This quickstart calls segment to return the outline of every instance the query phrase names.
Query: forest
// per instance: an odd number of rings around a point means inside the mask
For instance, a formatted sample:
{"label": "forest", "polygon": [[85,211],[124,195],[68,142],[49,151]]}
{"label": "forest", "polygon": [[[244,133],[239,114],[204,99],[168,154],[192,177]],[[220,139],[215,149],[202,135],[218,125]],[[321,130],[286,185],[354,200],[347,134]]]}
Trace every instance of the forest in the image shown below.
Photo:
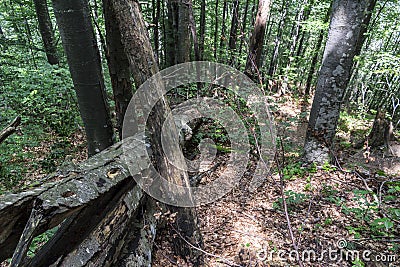
{"label": "forest", "polygon": [[400,266],[400,43],[400,2],[395,0],[49,0],[1,0],[0,5],[0,267],[39,266],[337,266]]}

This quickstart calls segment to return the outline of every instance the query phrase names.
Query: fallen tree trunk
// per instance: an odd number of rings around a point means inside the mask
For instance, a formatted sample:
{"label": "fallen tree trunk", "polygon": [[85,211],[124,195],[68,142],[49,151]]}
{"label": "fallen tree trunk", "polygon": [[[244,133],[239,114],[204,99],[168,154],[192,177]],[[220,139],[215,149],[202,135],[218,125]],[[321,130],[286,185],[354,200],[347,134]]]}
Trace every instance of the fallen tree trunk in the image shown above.
{"label": "fallen tree trunk", "polygon": [[[111,266],[119,262],[122,266],[132,264],[139,266],[149,266],[151,262],[151,244],[154,240],[156,222],[138,220],[137,215],[153,217],[156,207],[147,205],[141,212],[138,211],[144,202],[144,194],[134,180],[123,160],[122,156],[123,151],[121,142],[94,156],[78,166],[63,170],[55,173],[48,178],[46,184],[20,193],[0,196],[0,263],[13,255],[12,266],[50,266],[57,263],[57,266]],[[61,224],[56,233],[36,254],[32,259],[26,258],[26,253],[33,238],[47,230]],[[137,175],[145,175],[147,165],[143,166],[141,159],[144,155],[138,149],[136,163]]]}

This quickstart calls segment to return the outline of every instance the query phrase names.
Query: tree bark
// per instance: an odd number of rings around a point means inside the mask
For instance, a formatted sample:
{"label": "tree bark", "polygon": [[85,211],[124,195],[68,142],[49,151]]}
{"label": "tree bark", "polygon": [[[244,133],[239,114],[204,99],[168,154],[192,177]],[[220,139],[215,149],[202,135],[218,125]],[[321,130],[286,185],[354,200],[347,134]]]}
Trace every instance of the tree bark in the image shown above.
{"label": "tree bark", "polygon": [[47,4],[47,0],[34,0],[34,3],[38,21],[39,26],[39,30],[41,35],[45,50],[48,62],[52,65],[58,64],[59,60],[57,54],[57,49],[54,36],[52,23],[50,18]]}
{"label": "tree bark", "polygon": [[[131,172],[140,175],[147,170],[139,163],[144,154],[139,148],[135,153],[138,165],[136,169],[128,168],[125,162],[122,144],[118,143],[76,166],[62,168],[42,181],[39,187],[30,187],[21,193],[4,195],[0,197],[0,262],[10,257],[16,247],[12,266],[50,266],[56,262],[58,266],[116,266],[117,262],[127,258],[123,252],[127,248],[135,250],[135,254],[129,261],[137,266],[150,266],[148,256],[152,249],[148,249],[153,237],[147,235],[142,231],[148,231],[150,222],[139,229],[134,222],[144,216],[155,213],[153,207],[145,207],[143,214],[137,210],[144,203],[144,196],[140,188],[132,178]],[[38,251],[32,259],[26,258],[26,250],[34,236],[61,224],[55,235]],[[128,245],[128,240],[137,242],[135,246]],[[139,146],[141,142],[137,140],[131,140]],[[129,233],[130,238],[125,240]],[[123,264],[118,266],[128,266]]]}
{"label": "tree bark", "polygon": [[[205,35],[206,23],[206,1],[204,0],[201,1],[200,21],[200,31],[199,35],[200,35],[199,47],[199,51],[200,57],[199,55],[199,60],[203,60],[204,56]],[[193,12],[192,13],[193,15]]]}
{"label": "tree bark", "polygon": [[260,0],[259,3],[256,19],[253,32],[250,40],[249,51],[246,66],[245,72],[249,77],[254,78],[258,74],[261,67],[261,58],[263,50],[266,25],[269,14],[270,4],[270,0]]}
{"label": "tree bark", "polygon": [[217,60],[218,46],[218,25],[219,21],[218,20],[219,14],[218,10],[219,6],[219,0],[216,0],[215,7],[215,20],[214,37],[214,59]]}
{"label": "tree bark", "polygon": [[177,4],[177,14],[174,15],[178,18],[176,22],[176,29],[175,27],[176,32],[177,40],[175,40],[176,54],[176,64],[182,63],[190,61],[190,49],[191,45],[190,40],[190,33],[189,29],[190,25],[189,4],[186,0],[178,0],[176,4]]}
{"label": "tree bark", "polygon": [[67,59],[78,100],[80,112],[85,128],[89,157],[113,144],[113,130],[106,98],[105,89],[100,61],[99,53],[91,22],[89,9],[86,0],[53,0],[53,7]]}
{"label": "tree bark", "polygon": [[[197,36],[197,31],[195,21],[193,14],[193,7],[192,0],[185,0],[187,1],[189,17],[189,26],[191,30],[192,40],[193,40],[194,52],[195,61],[200,61],[202,53],[200,49],[200,45]],[[203,39],[204,37],[204,32],[203,34]],[[204,43],[204,38],[203,40],[203,45]]]}
{"label": "tree bark", "polygon": [[168,29],[166,33],[167,37],[167,50],[166,52],[168,56],[167,62],[167,66],[171,66],[177,64],[187,62],[190,60],[190,50],[191,46],[190,37],[190,7],[191,1],[185,0],[168,0],[167,5],[168,10],[167,29]]}
{"label": "tree bark", "polygon": [[154,34],[153,32],[154,43],[154,47],[156,60],[159,65],[160,63],[160,43],[159,30],[160,10],[160,1],[153,0],[152,2],[153,14]]}
{"label": "tree bark", "polygon": [[369,3],[365,11],[364,12],[364,16],[360,31],[359,41],[357,42],[355,50],[355,54],[356,56],[360,55],[362,48],[362,47],[365,42],[366,38],[367,38],[368,26],[370,24],[371,18],[377,2],[377,0],[368,0]]}
{"label": "tree bark", "polygon": [[236,49],[236,45],[237,35],[238,24],[239,0],[235,0],[233,3],[232,12],[232,16],[230,33],[229,42],[229,48],[232,50]]}
{"label": "tree bark", "polygon": [[[240,42],[239,49],[238,51],[240,56],[242,54],[242,50],[245,39],[247,39],[247,33],[246,35],[247,25],[247,21],[249,4],[249,0],[246,0],[244,12],[242,18],[242,23],[240,31]],[[254,5],[253,8],[251,12],[252,14],[254,11]]]}
{"label": "tree bark", "polygon": [[272,59],[271,59],[268,72],[268,76],[271,78],[275,75],[276,71],[278,68],[279,50],[281,42],[283,29],[284,21],[286,20],[287,12],[287,2],[286,0],[282,2],[281,12],[280,13],[282,14],[280,20],[278,24],[278,29],[275,38],[275,43],[272,55]]}
{"label": "tree bark", "polygon": [[329,161],[338,120],[340,113],[341,103],[344,91],[349,81],[356,46],[358,41],[364,15],[364,11],[368,3],[367,1],[349,0],[336,0],[333,2],[331,19],[327,42],[324,53],[321,69],[318,78],[316,90],[309,121],[304,149],[304,157],[306,161],[320,164]]}
{"label": "tree bark", "polygon": [[107,49],[106,55],[110,77],[112,86],[115,105],[117,124],[116,126],[118,130],[120,141],[122,138],[122,126],[125,113],[129,103],[133,95],[132,93],[133,89],[131,79],[131,75],[129,62],[124,50],[121,40],[121,34],[115,16],[111,7],[111,0],[103,0],[103,5],[105,21]]}
{"label": "tree bark", "polygon": [[228,43],[231,56],[230,57],[230,61],[229,63],[231,66],[234,65],[236,48],[237,36],[238,25],[239,17],[239,0],[235,0],[233,3],[232,14],[231,26],[230,30],[229,43]]}
{"label": "tree bark", "polygon": [[174,16],[176,12],[174,11],[175,7],[175,6],[171,1],[167,1],[167,15],[164,21],[165,25],[165,36],[164,40],[165,44],[164,49],[165,57],[165,61],[166,67],[172,66],[175,65],[176,60],[175,57],[176,53],[175,48],[175,29],[174,31],[176,21],[174,17]]}
{"label": "tree bark", "polygon": [[[139,8],[139,4],[137,0],[116,0],[112,2],[122,36],[122,41],[130,64],[136,87],[138,87],[151,77],[158,72],[158,66],[155,61],[149,38],[145,27],[143,18]],[[178,144],[171,141],[178,140],[178,136],[175,124],[166,118],[171,112],[166,98],[164,94],[164,86],[159,80],[155,87],[158,91],[157,95],[148,97],[154,97],[161,96],[161,100],[159,100],[147,122],[148,128],[151,135],[150,137],[157,169],[161,175],[175,185],[189,186],[189,181],[187,172],[180,170],[171,163],[164,151],[161,141],[161,131],[163,123],[167,123],[167,129],[170,129],[163,136],[170,146],[172,158],[180,164],[184,164],[184,159]],[[198,229],[196,217],[193,210],[189,208],[181,208],[168,206],[172,212],[177,212],[177,219],[175,223],[175,228],[188,240],[196,246],[201,246],[201,237]],[[201,255],[190,247],[178,237],[174,242],[178,253],[184,256],[188,256],[195,264],[199,264],[202,260]],[[166,194],[170,194],[167,188],[158,188]],[[141,99],[142,102],[150,103],[152,99]]]}
{"label": "tree bark", "polygon": [[223,53],[223,48],[225,48],[226,44],[227,37],[226,34],[226,25],[227,7],[227,0],[224,0],[223,8],[222,19],[221,33],[220,42],[220,51],[219,55],[220,59]]}

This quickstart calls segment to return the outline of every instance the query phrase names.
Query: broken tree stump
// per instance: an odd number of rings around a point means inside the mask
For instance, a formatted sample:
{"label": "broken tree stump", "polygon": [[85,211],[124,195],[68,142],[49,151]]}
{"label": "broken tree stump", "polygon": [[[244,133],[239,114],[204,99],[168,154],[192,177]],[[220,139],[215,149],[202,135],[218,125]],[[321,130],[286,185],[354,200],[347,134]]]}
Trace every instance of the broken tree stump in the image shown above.
{"label": "broken tree stump", "polygon": [[393,124],[390,120],[386,118],[386,112],[383,110],[378,110],[373,123],[372,129],[367,138],[368,142],[368,146],[375,148],[383,146],[383,145],[389,150],[391,149],[390,144],[390,142],[395,140],[395,137],[393,133]]}
{"label": "broken tree stump", "polygon": [[[158,221],[154,215],[158,211],[154,201],[145,201],[146,197],[130,173],[123,159],[123,151],[122,144],[118,143],[84,162],[69,169],[61,170],[48,177],[47,182],[39,187],[31,188],[22,192],[0,196],[0,262],[12,257],[12,266],[113,266],[117,264],[121,266],[151,266],[152,249]],[[38,235],[60,224],[56,233],[47,243],[42,246],[33,258],[27,258],[26,253],[33,238]],[[136,164],[137,175],[146,175],[147,167],[142,159],[144,151],[138,149]]]}

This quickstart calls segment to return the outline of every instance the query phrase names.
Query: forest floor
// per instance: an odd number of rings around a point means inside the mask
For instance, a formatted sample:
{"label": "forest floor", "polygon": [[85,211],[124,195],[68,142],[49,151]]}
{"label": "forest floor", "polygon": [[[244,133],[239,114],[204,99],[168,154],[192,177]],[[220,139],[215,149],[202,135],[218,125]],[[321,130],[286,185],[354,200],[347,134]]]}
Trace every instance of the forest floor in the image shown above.
{"label": "forest floor", "polygon": [[[271,174],[256,191],[251,192],[248,187],[257,159],[252,156],[252,163],[240,182],[231,192],[215,202],[197,208],[200,229],[203,237],[203,248],[198,248],[205,257],[205,266],[298,266],[295,256],[299,254],[305,266],[400,266],[400,158],[388,155],[384,148],[371,151],[364,148],[358,150],[351,147],[371,130],[373,117],[362,119],[344,113],[339,121],[337,144],[337,166],[327,164],[321,167],[307,166],[301,163],[301,153],[307,125],[307,116],[311,106],[291,96],[270,99],[274,104],[271,108],[282,145],[279,149],[281,176],[278,173],[276,163],[271,170]],[[48,162],[55,166],[58,158],[57,137],[23,152],[32,155],[26,158],[25,166],[30,166],[22,185],[34,182],[46,175],[46,170],[33,165],[40,160],[42,168]],[[161,230],[157,235],[154,254],[154,266],[190,266],[190,264],[173,253],[171,234],[168,230]],[[86,156],[84,133],[81,128],[68,138],[71,156],[67,156],[62,164],[75,164],[84,160]],[[219,153],[211,167],[218,165],[215,171],[204,177],[201,182],[205,183],[218,177],[226,168],[225,163],[229,157],[229,153]],[[280,182],[281,177],[285,184],[284,192],[287,204],[287,214],[282,203],[282,196]],[[294,248],[289,229],[293,232],[293,237],[298,249]],[[289,216],[291,226],[289,228],[286,215]]]}
{"label": "forest floor", "polygon": [[[289,97],[281,100],[286,104],[272,110],[283,145],[285,160],[281,177],[277,171],[277,166],[272,168],[271,175],[255,192],[249,192],[248,183],[252,179],[250,171],[246,173],[239,184],[228,194],[213,203],[196,208],[204,245],[201,250],[205,258],[205,266],[298,266],[296,254],[302,260],[304,266],[400,266],[400,206],[399,193],[400,157],[386,157],[384,151],[378,150],[374,152],[351,149],[349,131],[351,127],[361,128],[368,132],[372,124],[372,120],[354,122],[349,118],[342,119],[338,134],[339,151],[337,157],[338,166],[325,165],[319,168],[312,166],[305,166],[300,163],[301,149],[304,141],[307,124],[307,113],[303,112],[304,104]],[[154,266],[192,266],[173,253],[170,233],[162,230],[157,236]],[[285,213],[282,201],[280,177],[285,181],[284,188],[288,212]],[[224,170],[226,166],[222,165],[206,179],[213,180]],[[221,154],[215,162],[225,162],[227,155]],[[291,223],[288,228],[287,214]],[[289,229],[294,233],[292,240]],[[297,244],[297,250],[293,245],[293,241]],[[391,183],[397,186],[395,190]]]}

